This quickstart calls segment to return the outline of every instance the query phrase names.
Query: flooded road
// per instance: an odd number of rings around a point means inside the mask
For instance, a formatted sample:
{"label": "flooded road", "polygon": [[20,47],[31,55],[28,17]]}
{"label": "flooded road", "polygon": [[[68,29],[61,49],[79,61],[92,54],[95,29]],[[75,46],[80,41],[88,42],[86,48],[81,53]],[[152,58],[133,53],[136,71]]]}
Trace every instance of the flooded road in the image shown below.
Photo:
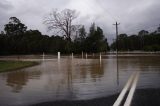
{"label": "flooded road", "polygon": [[[9,106],[28,105],[33,104],[50,101],[63,100],[83,100],[97,98],[101,97],[105,97],[116,94],[120,92],[127,81],[130,75],[135,71],[140,71],[140,78],[138,82],[137,89],[152,88],[160,88],[160,56],[158,55],[147,56],[129,55],[120,56],[118,59],[118,66],[117,61],[115,56],[111,55],[102,56],[102,62],[98,59],[91,59],[93,58],[85,59],[77,58],[71,59],[70,57],[66,58],[62,58],[59,60],[55,59],[41,60],[41,64],[36,66],[15,71],[14,72],[0,73],[0,106]],[[118,67],[118,72],[117,70]]]}

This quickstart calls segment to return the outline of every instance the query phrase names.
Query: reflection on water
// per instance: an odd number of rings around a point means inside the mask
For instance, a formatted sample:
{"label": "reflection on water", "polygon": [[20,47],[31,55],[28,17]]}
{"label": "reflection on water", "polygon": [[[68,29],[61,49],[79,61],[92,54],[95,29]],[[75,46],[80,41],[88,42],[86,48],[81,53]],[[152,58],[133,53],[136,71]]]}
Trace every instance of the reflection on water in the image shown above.
{"label": "reflection on water", "polygon": [[26,85],[29,79],[38,79],[40,77],[41,71],[35,71],[35,70],[31,72],[25,71],[21,70],[23,71],[20,70],[20,71],[9,73],[6,75],[6,80],[7,84],[6,85],[11,87],[12,88],[12,92],[17,92],[17,93],[21,91],[24,85],[25,86]]}
{"label": "reflection on water", "polygon": [[[14,72],[0,73],[0,93],[1,91],[0,100],[0,105],[5,105],[16,106],[25,104],[25,105],[42,102],[48,101],[61,100],[89,99],[107,96],[114,94],[118,92],[122,89],[128,78],[130,74],[134,71],[141,71],[141,76],[138,84],[138,88],[159,87],[160,77],[160,61],[159,56],[143,57],[144,56],[121,56],[118,58],[118,66],[116,64],[117,62],[116,58],[113,56],[106,56],[104,60],[102,56],[102,60],[100,63],[99,59],[74,59],[64,58],[59,60],[55,59],[51,60],[44,60],[40,65],[28,68],[22,69]],[[117,66],[119,71],[117,74]]]}
{"label": "reflection on water", "polygon": [[12,89],[13,92],[18,92],[22,89],[24,85],[27,85],[25,84],[29,81],[26,80],[28,80],[27,76],[28,77],[27,73],[21,72],[17,72],[19,73],[9,73],[7,76],[7,85],[11,87],[12,87],[13,91]]}

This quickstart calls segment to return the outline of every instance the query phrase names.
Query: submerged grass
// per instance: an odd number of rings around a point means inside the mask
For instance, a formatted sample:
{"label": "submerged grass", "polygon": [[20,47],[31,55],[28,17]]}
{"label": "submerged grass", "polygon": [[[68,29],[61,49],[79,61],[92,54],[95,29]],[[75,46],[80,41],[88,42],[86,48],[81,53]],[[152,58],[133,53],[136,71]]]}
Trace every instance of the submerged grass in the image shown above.
{"label": "submerged grass", "polygon": [[0,72],[14,71],[15,70],[27,67],[33,66],[39,64],[38,62],[26,61],[0,61]]}

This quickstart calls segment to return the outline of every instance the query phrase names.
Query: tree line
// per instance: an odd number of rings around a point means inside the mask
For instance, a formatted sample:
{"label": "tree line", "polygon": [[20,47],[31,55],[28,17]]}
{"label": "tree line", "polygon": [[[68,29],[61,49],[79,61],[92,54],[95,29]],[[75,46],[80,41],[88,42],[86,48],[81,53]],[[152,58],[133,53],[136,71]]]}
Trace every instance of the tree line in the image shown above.
{"label": "tree line", "polygon": [[5,30],[0,33],[0,55],[20,54],[35,54],[50,53],[54,54],[55,53],[60,52],[65,54],[68,53],[77,53],[86,52],[90,53],[92,52],[96,53],[101,52],[105,52],[110,49],[109,48],[107,40],[105,37],[101,28],[93,23],[90,28],[90,31],[87,33],[84,25],[81,26],[76,29],[76,33],[71,32],[71,26],[73,27],[70,22],[66,28],[68,29],[66,33],[62,33],[64,34],[63,36],[55,35],[50,36],[46,35],[44,35],[38,30],[27,30],[27,26],[20,21],[17,17],[11,17],[6,25],[4,25],[4,29]]}
{"label": "tree line", "polygon": [[139,35],[132,35],[128,36],[127,34],[122,34],[118,35],[118,39],[113,42],[109,47],[107,39],[105,36],[101,27],[95,25],[95,23],[92,23],[90,27],[88,33],[86,30],[84,25],[77,25],[73,24],[73,22],[78,16],[78,15],[75,10],[66,9],[61,11],[56,10],[55,8],[49,15],[45,17],[43,23],[47,26],[48,30],[52,30],[56,32],[57,32],[57,34],[52,36],[44,35],[38,30],[28,30],[26,25],[20,21],[17,17],[10,17],[8,23],[4,25],[4,29],[5,30],[0,33],[0,55],[21,54],[36,54],[49,53],[53,54],[59,52],[66,54],[69,53],[79,53],[83,52],[92,53],[106,52],[110,50],[115,50],[118,48],[119,51],[131,51],[135,50],[156,51],[160,51],[160,27],[158,27],[158,32],[154,32],[150,33],[148,31],[142,30],[137,34]]}
{"label": "tree line", "polygon": [[117,41],[115,41],[111,44],[111,48],[112,50],[116,50],[116,49],[118,45],[118,50],[121,51],[131,51],[135,50],[150,51],[160,51],[160,26],[159,28],[158,26],[157,31],[150,33],[148,31],[142,30],[137,34],[139,35],[132,35],[128,36],[127,34],[120,34],[118,37]]}

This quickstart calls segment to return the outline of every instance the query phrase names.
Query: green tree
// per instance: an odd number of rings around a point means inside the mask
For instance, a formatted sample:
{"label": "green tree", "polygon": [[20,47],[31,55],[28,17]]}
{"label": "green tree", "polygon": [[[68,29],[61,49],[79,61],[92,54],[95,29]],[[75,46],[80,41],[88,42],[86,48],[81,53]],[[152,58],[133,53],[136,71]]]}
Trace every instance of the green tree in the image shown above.
{"label": "green tree", "polygon": [[18,35],[22,34],[26,31],[27,27],[22,23],[21,22],[18,18],[14,17],[10,17],[9,19],[9,23],[5,25],[5,28],[4,29],[7,35]]}
{"label": "green tree", "polygon": [[145,30],[142,30],[138,32],[138,35],[141,36],[148,35],[149,33],[149,32]]}
{"label": "green tree", "polygon": [[129,46],[128,38],[127,34],[120,34],[118,37],[118,50],[124,50],[122,51],[127,50],[129,49],[128,44]]}
{"label": "green tree", "polygon": [[76,36],[74,40],[74,52],[79,53],[83,51],[85,51],[85,43],[84,45],[86,38],[86,31],[84,26],[82,26],[78,31],[76,34]]}
{"label": "green tree", "polygon": [[79,29],[79,38],[80,42],[83,42],[85,40],[86,36],[86,31],[84,25]]}
{"label": "green tree", "polygon": [[95,24],[93,23],[90,28],[90,32],[87,38],[86,39],[86,44],[87,48],[86,51],[89,52],[96,52],[94,53],[100,52],[107,51],[108,47],[107,39],[104,37],[103,30],[99,27],[95,28]]}

